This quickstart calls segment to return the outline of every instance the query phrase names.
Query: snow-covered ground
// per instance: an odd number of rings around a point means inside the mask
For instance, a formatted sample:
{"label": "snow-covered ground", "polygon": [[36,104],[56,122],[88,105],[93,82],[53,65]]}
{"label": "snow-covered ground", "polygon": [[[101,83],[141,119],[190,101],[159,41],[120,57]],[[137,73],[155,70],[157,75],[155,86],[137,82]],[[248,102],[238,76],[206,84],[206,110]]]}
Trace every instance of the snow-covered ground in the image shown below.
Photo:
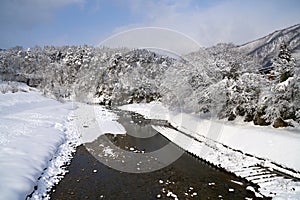
{"label": "snow-covered ground", "polygon": [[[143,115],[147,118],[152,119],[161,119],[169,121],[173,127],[177,128],[180,132],[166,128],[158,127],[154,127],[159,132],[182,148],[212,163],[238,175],[262,186],[260,192],[265,195],[291,199],[295,199],[300,198],[300,184],[284,179],[284,177],[273,177],[272,170],[276,169],[295,177],[300,177],[300,161],[298,158],[298,153],[300,149],[300,133],[299,129],[277,129],[270,127],[258,127],[251,124],[227,122],[212,119],[202,118],[196,115],[174,112],[170,111],[157,102],[147,104],[135,104],[120,106],[121,109],[133,111]],[[276,185],[267,185],[263,183],[252,181],[253,178],[259,180],[265,178],[262,176],[271,176],[273,181],[268,180],[267,184],[271,183]],[[270,170],[259,169],[258,165]],[[284,184],[283,188],[278,184]],[[247,167],[248,172],[244,172]],[[265,170],[262,174],[260,170]],[[253,174],[250,176],[251,173],[255,173],[255,177]],[[277,195],[273,194],[277,191]]]}
{"label": "snow-covered ground", "polygon": [[[13,87],[18,88],[19,92],[12,93],[10,88],[7,89],[6,83],[1,83],[1,89],[5,88],[5,94],[0,94],[0,188],[0,199],[7,200],[24,199],[34,191],[34,186],[38,186],[39,194],[37,192],[34,196],[39,198],[47,192],[42,190],[44,189],[41,183],[44,179],[43,185],[46,187],[54,184],[58,178],[53,177],[59,174],[65,173],[60,167],[70,160],[71,152],[75,150],[76,142],[72,139],[76,138],[76,131],[71,129],[66,125],[70,122],[67,117],[74,108],[71,103],[63,103],[44,97],[37,91],[24,85],[17,84]],[[37,182],[38,178],[42,176],[39,182]]]}
{"label": "snow-covered ground", "polygon": [[75,103],[78,107],[74,113],[76,117],[75,120],[77,128],[81,135],[80,142],[84,144],[84,143],[88,143],[92,142],[102,135],[106,133],[117,134],[125,134],[126,132],[125,128],[121,124],[117,122],[118,116],[112,112],[108,110],[102,106],[96,105],[92,105],[81,103]]}

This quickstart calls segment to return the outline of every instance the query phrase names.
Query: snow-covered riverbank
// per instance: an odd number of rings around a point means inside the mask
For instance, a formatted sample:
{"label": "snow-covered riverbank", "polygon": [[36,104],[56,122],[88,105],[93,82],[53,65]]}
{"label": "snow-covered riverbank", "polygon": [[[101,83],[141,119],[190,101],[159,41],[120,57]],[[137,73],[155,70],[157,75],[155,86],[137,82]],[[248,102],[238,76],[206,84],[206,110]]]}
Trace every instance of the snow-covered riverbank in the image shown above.
{"label": "snow-covered riverbank", "polygon": [[300,138],[299,129],[276,129],[269,127],[259,127],[243,123],[240,124],[227,122],[206,118],[200,118],[199,116],[176,112],[171,112],[159,103],[152,103],[148,104],[135,104],[122,106],[121,109],[133,111],[138,113],[150,119],[161,119],[169,121],[173,127],[177,128],[180,132],[171,129],[159,127],[154,127],[156,130],[182,148],[199,157],[213,164],[255,183],[258,183],[260,187],[260,193],[269,196],[287,199],[297,199],[300,195],[300,184],[284,177],[279,177],[271,172],[275,169],[288,174],[294,177],[300,177],[300,163],[297,154],[300,149]]}
{"label": "snow-covered riverbank", "polygon": [[[34,191],[34,187],[38,185],[39,194],[44,196],[46,188],[56,183],[59,179],[56,175],[61,175],[66,172],[60,167],[70,160],[71,154],[75,149],[76,145],[76,130],[71,129],[69,115],[74,108],[71,103],[63,103],[44,97],[38,92],[24,85],[17,86],[22,88],[23,92],[19,92],[13,93],[9,92],[0,95],[0,166],[0,200],[15,199],[24,199]],[[36,181],[42,176],[38,183]]]}
{"label": "snow-covered riverbank", "polygon": [[101,135],[109,132],[114,134],[125,133],[125,129],[116,120],[118,116],[101,106],[96,106],[79,103],[62,103],[52,99],[42,96],[37,90],[20,83],[14,82],[9,83],[3,82],[0,85],[5,94],[0,94],[0,195],[0,200],[15,199],[45,199],[49,198],[48,193],[52,187],[59,182],[67,171],[65,165],[71,161],[72,155],[75,151],[77,146],[83,143],[91,142]]}
{"label": "snow-covered riverbank", "polygon": [[254,126],[249,123],[235,123],[199,118],[200,116],[183,113],[177,113],[169,111],[157,102],[146,104],[133,104],[122,106],[119,108],[126,110],[134,111],[150,119],[160,119],[169,121],[174,127],[192,136],[201,135],[213,140],[217,141],[230,147],[256,156],[268,159],[284,166],[300,172],[300,161],[298,158],[298,152],[300,152],[300,130],[295,128],[293,129],[277,129],[270,127],[264,127]]}

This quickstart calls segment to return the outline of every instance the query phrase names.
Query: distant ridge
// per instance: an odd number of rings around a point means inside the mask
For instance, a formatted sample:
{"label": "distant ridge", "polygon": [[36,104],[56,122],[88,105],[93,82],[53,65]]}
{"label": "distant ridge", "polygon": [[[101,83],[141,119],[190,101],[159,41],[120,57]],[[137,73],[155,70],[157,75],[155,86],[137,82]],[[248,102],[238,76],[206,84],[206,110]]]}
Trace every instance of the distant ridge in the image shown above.
{"label": "distant ridge", "polygon": [[299,24],[280,30],[278,30],[266,36],[239,46],[238,45],[237,49],[255,58],[258,58],[263,66],[268,65],[268,64],[273,57],[278,53],[280,45],[283,42],[287,43],[289,49],[294,53],[300,51],[300,24]]}

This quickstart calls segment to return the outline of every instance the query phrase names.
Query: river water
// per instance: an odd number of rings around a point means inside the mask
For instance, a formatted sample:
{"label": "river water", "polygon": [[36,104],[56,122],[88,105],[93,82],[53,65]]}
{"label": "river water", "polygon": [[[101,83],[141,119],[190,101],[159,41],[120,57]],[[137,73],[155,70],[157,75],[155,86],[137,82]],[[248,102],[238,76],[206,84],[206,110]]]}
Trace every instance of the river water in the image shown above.
{"label": "river water", "polygon": [[[51,190],[51,199],[115,199],[119,200],[126,199],[134,200],[147,199],[231,199],[256,199],[255,194],[245,188],[251,184],[246,181],[212,166],[199,159],[194,157],[178,148],[177,146],[171,143],[150,126],[154,124],[167,125],[163,122],[146,120],[139,115],[128,112],[118,111],[120,118],[118,121],[125,127],[127,134],[123,135],[116,135],[108,134],[100,136],[97,140],[91,143],[79,146],[75,155],[71,163],[68,167],[69,172],[61,182]],[[179,156],[173,163],[166,165],[169,161],[167,160]],[[158,150],[168,146],[163,153]]]}

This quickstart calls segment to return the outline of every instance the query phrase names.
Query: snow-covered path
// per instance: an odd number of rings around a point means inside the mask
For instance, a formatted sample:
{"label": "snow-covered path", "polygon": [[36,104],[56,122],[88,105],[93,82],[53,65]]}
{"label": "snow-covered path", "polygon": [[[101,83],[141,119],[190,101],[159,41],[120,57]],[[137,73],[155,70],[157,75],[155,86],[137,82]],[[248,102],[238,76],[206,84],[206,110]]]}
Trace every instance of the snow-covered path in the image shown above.
{"label": "snow-covered path", "polygon": [[[27,92],[23,92],[0,94],[0,184],[0,199],[6,200],[25,199],[27,195],[31,194],[37,184],[37,181],[46,168],[53,164],[50,160],[54,161],[53,157],[57,153],[63,154],[62,150],[68,152],[73,148],[70,146],[64,146],[68,139],[66,133],[68,131],[64,124],[67,122],[67,117],[73,109],[72,103],[63,103],[44,97],[37,92],[27,90]],[[52,174],[56,175],[55,170],[61,170],[58,168],[52,168]],[[61,160],[62,165],[65,160]]]}

